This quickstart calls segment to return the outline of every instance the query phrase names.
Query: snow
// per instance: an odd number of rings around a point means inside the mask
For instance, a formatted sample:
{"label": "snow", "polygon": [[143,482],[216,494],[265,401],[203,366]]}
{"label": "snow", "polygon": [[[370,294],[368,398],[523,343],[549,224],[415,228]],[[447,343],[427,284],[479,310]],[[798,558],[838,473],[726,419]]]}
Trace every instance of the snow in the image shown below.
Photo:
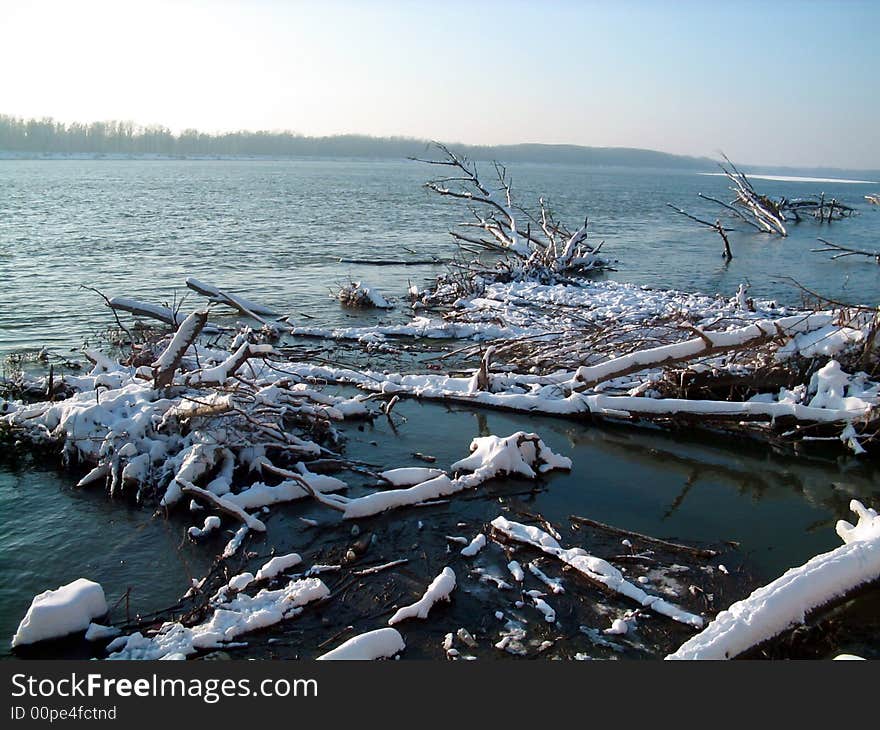
{"label": "snow", "polygon": [[508,567],[514,579],[518,582],[523,582],[525,574],[521,566],[518,561],[514,560],[508,563]]}
{"label": "snow", "polygon": [[195,526],[189,527],[187,532],[190,537],[194,539],[201,539],[220,527],[221,521],[219,517],[212,515],[205,518],[202,528],[200,528]]}
{"label": "snow", "polygon": [[272,487],[262,482],[257,482],[237,493],[225,496],[227,500],[243,509],[253,510],[280,503],[299,500],[309,496],[308,492],[303,487],[299,480],[305,481],[315,492],[326,493],[348,489],[348,484],[336,478],[324,475],[313,474],[309,472],[300,464],[305,474],[300,474],[297,479],[287,479]]}
{"label": "snow", "polygon": [[315,577],[292,581],[278,590],[262,590],[254,596],[239,593],[232,600],[218,604],[211,616],[202,623],[188,627],[176,622],[166,622],[154,636],[146,637],[139,632],[115,639],[107,648],[111,653],[108,659],[151,660],[166,658],[170,655],[189,655],[201,650],[222,648],[241,634],[270,626],[298,615],[306,604],[328,597],[330,591],[323,582]]}
{"label": "snow", "polygon": [[98,641],[115,637],[121,633],[121,630],[112,626],[107,626],[95,623],[90,623],[85,634],[85,639],[88,641]]}
{"label": "snow", "polygon": [[25,616],[20,623],[11,643],[12,647],[20,646],[60,637],[76,632],[87,630],[93,620],[108,613],[108,607],[103,589],[100,584],[84,578],[80,578],[54,590],[48,590],[35,596]]}
{"label": "snow", "polygon": [[353,637],[334,649],[318,657],[317,660],[373,660],[393,657],[405,649],[405,643],[402,636],[395,628],[382,628]]}
{"label": "snow", "polygon": [[859,518],[856,527],[845,521],[838,522],[837,531],[846,544],[831,551],[813,557],[803,565],[790,569],[780,577],[719,613],[706,629],[686,642],[666,659],[730,659],[763,641],[772,638],[791,627],[803,623],[807,613],[827,603],[880,576],[880,521],[875,510],[866,508],[854,499],[850,506]]}
{"label": "snow", "polygon": [[855,526],[844,520],[839,520],[836,524],[836,531],[839,537],[847,544],[865,540],[869,540],[880,537],[880,517],[874,508],[867,508],[857,500],[852,500],[849,507],[857,516],[858,520]]}
{"label": "snow", "polygon": [[528,566],[530,572],[543,583],[555,594],[561,594],[565,592],[561,580],[552,578],[547,575],[532,561]]}
{"label": "snow", "polygon": [[225,547],[221,555],[221,558],[228,558],[234,555],[243,542],[249,530],[248,525],[242,525],[234,534]]}
{"label": "snow", "polygon": [[398,609],[388,622],[390,626],[410,618],[426,618],[432,607],[439,601],[450,601],[452,592],[456,584],[456,576],[452,569],[446,566],[427,588],[421,599],[415,603]]}
{"label": "snow", "polygon": [[380,476],[389,483],[396,487],[412,486],[442,475],[446,472],[440,469],[421,467],[402,467],[381,472]]}
{"label": "snow", "polygon": [[504,516],[499,516],[491,522],[492,527],[509,539],[533,546],[567,564],[590,580],[601,584],[610,590],[637,602],[641,605],[681,623],[702,629],[703,621],[701,617],[691,614],[659,597],[650,595],[640,588],[624,579],[620,571],[605,560],[592,556],[580,548],[563,549],[551,535],[538,528],[507,520]]}
{"label": "snow", "polygon": [[604,630],[604,633],[610,635],[622,635],[627,633],[629,628],[628,624],[624,619],[616,618],[612,623],[610,628]]}
{"label": "snow", "polygon": [[533,597],[534,606],[544,615],[545,620],[549,623],[554,623],[556,620],[556,611],[545,601],[539,597]]}
{"label": "snow", "polygon": [[860,395],[864,394],[850,375],[843,371],[838,362],[832,359],[813,375],[810,382],[809,391],[815,393],[809,403],[810,408],[822,408],[842,411],[861,412],[867,411],[873,403],[855,395],[848,396],[849,391],[856,392]]}
{"label": "snow", "polygon": [[302,561],[301,556],[295,552],[281,556],[277,556],[271,559],[262,566],[258,571],[255,577],[255,581],[267,580],[273,578],[295,566],[299,565]]}
{"label": "snow", "polygon": [[410,487],[376,492],[352,499],[338,495],[322,494],[315,495],[322,503],[342,511],[344,519],[368,517],[392,509],[432,501],[464,490],[473,488],[494,477],[505,474],[520,474],[534,479],[537,475],[536,471],[545,472],[554,469],[571,469],[571,460],[554,453],[536,434],[519,432],[507,437],[490,436],[474,438],[471,443],[472,455],[451,465],[453,470],[474,472],[451,479],[445,473]]}
{"label": "snow", "polygon": [[486,536],[482,533],[477,534],[467,546],[460,551],[460,554],[466,557],[474,557],[486,544]]}
{"label": "snow", "polygon": [[519,431],[505,438],[492,435],[473,439],[471,443],[471,455],[451,465],[451,471],[465,470],[475,472],[472,476],[484,481],[500,474],[518,474],[531,478],[536,478],[535,466],[541,473],[556,469],[571,470],[572,463],[570,459],[553,453],[536,434]]}

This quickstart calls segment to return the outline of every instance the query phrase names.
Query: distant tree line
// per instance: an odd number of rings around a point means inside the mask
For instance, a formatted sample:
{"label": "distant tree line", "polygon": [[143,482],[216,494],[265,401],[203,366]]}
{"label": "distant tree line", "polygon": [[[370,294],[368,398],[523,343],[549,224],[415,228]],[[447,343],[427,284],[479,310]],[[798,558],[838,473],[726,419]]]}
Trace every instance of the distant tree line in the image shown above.
{"label": "distant tree line", "polygon": [[[401,158],[424,155],[428,142],[399,136],[380,138],[363,135],[343,135],[323,137],[310,137],[286,131],[239,131],[210,134],[194,129],[185,129],[177,135],[163,125],[139,125],[129,121],[106,121],[86,123],[62,123],[51,118],[27,119],[0,114],[0,151],[25,155],[62,154],[200,156],[254,156],[287,157],[297,156]],[[507,163],[530,162],[705,169],[711,162],[703,158],[688,157],[635,148],[603,148],[568,145],[520,144],[500,146],[453,145],[457,152],[473,159],[484,160],[498,159]]]}
{"label": "distant tree line", "polygon": [[127,121],[104,121],[88,123],[63,123],[50,118],[26,119],[0,114],[0,150],[9,152],[74,154],[79,153],[106,154],[213,155],[276,156],[311,155],[374,155],[404,157],[419,151],[425,146],[423,142],[402,138],[379,139],[357,135],[347,135],[331,137],[308,137],[289,132],[261,131],[239,131],[216,134],[208,134],[195,129],[185,129],[177,135],[163,125],[140,125]]}

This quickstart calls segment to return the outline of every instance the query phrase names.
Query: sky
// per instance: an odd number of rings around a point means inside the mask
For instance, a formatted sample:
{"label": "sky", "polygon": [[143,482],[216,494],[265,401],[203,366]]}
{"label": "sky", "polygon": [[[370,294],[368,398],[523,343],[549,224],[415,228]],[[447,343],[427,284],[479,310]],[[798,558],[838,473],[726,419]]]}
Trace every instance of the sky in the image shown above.
{"label": "sky", "polygon": [[880,0],[737,2],[587,2],[494,0],[427,2],[386,1],[179,0],[0,0],[0,113],[67,121],[124,120],[216,132],[237,129],[281,129],[314,136],[347,133],[406,136],[481,145],[531,142],[650,148],[680,154],[715,156],[721,149],[734,160],[753,164],[880,169],[880,41]]}

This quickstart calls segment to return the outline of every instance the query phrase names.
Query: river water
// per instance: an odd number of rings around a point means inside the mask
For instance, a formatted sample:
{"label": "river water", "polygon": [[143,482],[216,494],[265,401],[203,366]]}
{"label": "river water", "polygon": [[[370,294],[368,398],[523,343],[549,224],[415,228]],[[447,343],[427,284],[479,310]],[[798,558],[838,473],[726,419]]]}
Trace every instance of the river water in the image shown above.
{"label": "river water", "polygon": [[[401,299],[409,282],[423,283],[442,272],[442,266],[368,267],[340,263],[339,258],[402,259],[449,258],[455,249],[446,231],[462,218],[462,209],[430,195],[421,186],[434,170],[413,162],[314,159],[285,161],[157,161],[87,160],[0,161],[0,356],[46,346],[65,354],[113,322],[98,297],[79,285],[156,302],[174,302],[186,293],[183,278],[193,276],[218,284],[312,324],[367,323],[404,317],[401,312],[353,315],[342,310],[330,295],[348,279],[368,278],[387,295]],[[486,431],[536,430],[555,449],[575,459],[572,474],[551,476],[531,506],[554,520],[577,514],[635,530],[688,541],[739,541],[742,558],[758,579],[766,580],[839,542],[832,527],[853,497],[880,504],[876,470],[854,458],[816,459],[770,453],[766,448],[693,436],[615,429],[593,429],[571,423],[408,402],[397,407],[407,420],[395,436],[381,424],[349,434],[349,454],[378,465],[405,465],[427,443],[441,466],[465,456],[470,439]],[[845,245],[872,250],[880,247],[880,209],[865,205],[862,196],[880,186],[825,182],[754,181],[764,193],[794,197],[820,192],[860,208],[857,217],[828,225],[803,222],[785,240],[747,232],[731,235],[735,259],[724,265],[717,236],[668,210],[667,201],[714,220],[715,213],[696,193],[725,196],[725,179],[686,172],[521,165],[510,171],[523,202],[545,195],[561,218],[574,226],[588,213],[594,241],[605,240],[605,252],[620,261],[612,278],[653,286],[732,294],[745,281],[753,295],[797,304],[800,294],[787,277],[832,298],[878,304],[880,266],[857,256],[836,261],[810,251],[819,235]],[[43,458],[3,454],[0,465],[0,637],[11,635],[34,594],[84,575],[102,582],[112,604],[131,587],[128,609],[133,613],[168,606],[207,568],[213,551],[182,541],[186,518],[155,519],[148,508],[110,501],[98,492],[71,489],[76,477]],[[280,508],[281,521],[305,515],[327,518],[314,504]],[[468,508],[470,520],[492,519],[491,507]],[[304,549],[296,534],[285,533],[286,547]],[[81,655],[80,645],[53,654]]]}

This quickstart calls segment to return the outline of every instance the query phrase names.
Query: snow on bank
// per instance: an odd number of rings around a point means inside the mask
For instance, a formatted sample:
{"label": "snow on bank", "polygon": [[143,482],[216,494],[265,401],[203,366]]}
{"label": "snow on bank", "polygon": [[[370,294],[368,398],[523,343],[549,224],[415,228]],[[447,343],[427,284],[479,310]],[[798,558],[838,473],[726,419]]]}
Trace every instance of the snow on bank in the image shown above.
{"label": "snow on bank", "polygon": [[454,571],[447,565],[428,587],[420,600],[408,606],[400,607],[388,621],[390,626],[410,618],[426,618],[432,607],[439,601],[450,601],[451,594],[456,584],[456,577]]}
{"label": "snow on bank", "polygon": [[726,610],[719,613],[706,629],[686,642],[666,659],[730,659],[804,621],[807,613],[859,587],[880,577],[880,518],[875,510],[866,508],[854,499],[850,506],[859,518],[856,527],[845,521],[838,522],[837,531],[846,544],[829,552],[815,556],[801,566],[791,569],[773,582],[756,590],[747,598],[732,605]]}
{"label": "snow on bank", "polygon": [[637,602],[641,605],[678,622],[701,629],[704,623],[701,617],[687,612],[657,596],[649,595],[643,590],[625,580],[621,572],[605,560],[593,556],[580,548],[563,549],[554,537],[538,528],[511,521],[500,515],[491,522],[492,528],[508,539],[532,546],[564,562],[590,581],[601,585],[612,592],[617,593]]}
{"label": "snow on bank", "polygon": [[395,628],[382,628],[353,637],[345,642],[335,649],[318,657],[317,660],[374,660],[393,657],[404,650],[406,646],[402,636]]}
{"label": "snow on bank", "polygon": [[60,637],[76,632],[87,630],[94,619],[104,615],[109,611],[103,589],[100,584],[81,578],[55,589],[46,591],[35,596],[25,616],[20,623],[11,643],[12,647],[20,646]]}

